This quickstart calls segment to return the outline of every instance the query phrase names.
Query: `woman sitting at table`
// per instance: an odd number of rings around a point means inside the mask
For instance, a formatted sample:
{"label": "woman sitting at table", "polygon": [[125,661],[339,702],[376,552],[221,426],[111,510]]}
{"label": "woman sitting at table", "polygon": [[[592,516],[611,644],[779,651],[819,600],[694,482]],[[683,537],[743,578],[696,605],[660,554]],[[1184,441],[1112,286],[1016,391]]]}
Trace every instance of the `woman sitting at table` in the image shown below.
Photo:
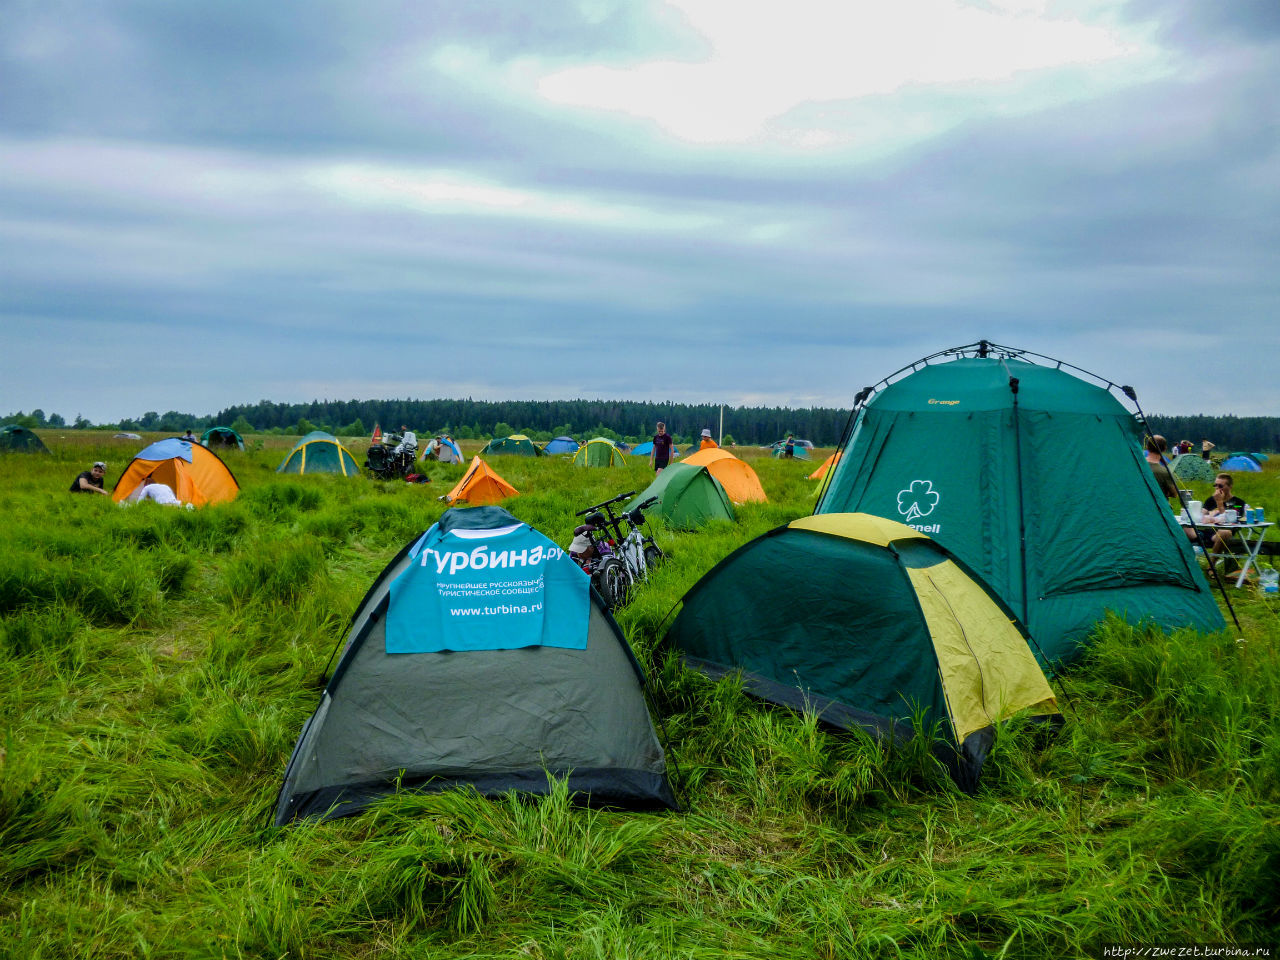
{"label": "woman sitting at table", "polygon": [[[1201,525],[1211,526],[1222,521],[1225,510],[1235,510],[1237,516],[1242,522],[1245,504],[1242,499],[1233,495],[1233,480],[1229,473],[1219,473],[1214,481],[1214,493],[1204,500],[1202,507]],[[1186,527],[1185,531],[1192,542],[1199,542],[1208,553],[1226,553],[1227,542],[1233,537],[1233,531],[1225,528],[1216,528],[1211,535],[1208,530]]]}

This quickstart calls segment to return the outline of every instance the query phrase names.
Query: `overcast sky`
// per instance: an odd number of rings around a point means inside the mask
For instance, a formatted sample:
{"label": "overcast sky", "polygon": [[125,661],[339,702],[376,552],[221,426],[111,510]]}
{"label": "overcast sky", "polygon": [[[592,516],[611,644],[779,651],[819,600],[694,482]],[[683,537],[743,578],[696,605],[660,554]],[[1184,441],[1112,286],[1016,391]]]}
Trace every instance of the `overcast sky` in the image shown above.
{"label": "overcast sky", "polygon": [[37,408],[101,422],[172,409],[204,415],[238,402],[365,398],[612,398],[848,407],[856,390],[929,353],[982,338],[1051,355],[1135,387],[1147,412],[1280,414],[1280,6],[1276,0],[895,0],[576,0],[355,0],[179,2],[172,0],[9,0],[0,6],[0,413]]}

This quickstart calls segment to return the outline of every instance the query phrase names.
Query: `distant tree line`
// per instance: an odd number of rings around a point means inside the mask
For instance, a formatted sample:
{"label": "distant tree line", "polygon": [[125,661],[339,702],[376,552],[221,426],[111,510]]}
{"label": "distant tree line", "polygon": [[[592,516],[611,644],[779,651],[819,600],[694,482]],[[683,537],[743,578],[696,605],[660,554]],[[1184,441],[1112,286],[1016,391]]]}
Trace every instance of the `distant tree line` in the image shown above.
{"label": "distant tree line", "polygon": [[[229,425],[241,433],[303,434],[319,428],[342,436],[366,436],[376,423],[389,432],[406,423],[422,434],[447,430],[460,439],[480,439],[523,432],[541,441],[559,435],[637,440],[652,436],[657,420],[666,421],[668,431],[685,443],[706,428],[718,437],[721,411],[719,405],[590,400],[542,401],[407,400],[315,401],[299,405],[266,401],[229,407],[209,417],[170,410],[162,414],[151,410],[140,417],[96,425],[78,413],[73,422],[41,409],[7,414],[0,423],[17,423],[31,428],[84,429],[95,427],[178,433],[190,428],[198,433],[214,425]],[[848,420],[848,411],[835,408],[724,407],[725,441],[766,445],[791,433],[821,446],[835,446]],[[1172,442],[1211,440],[1221,452],[1280,450],[1280,417],[1147,415],[1152,430]]]}

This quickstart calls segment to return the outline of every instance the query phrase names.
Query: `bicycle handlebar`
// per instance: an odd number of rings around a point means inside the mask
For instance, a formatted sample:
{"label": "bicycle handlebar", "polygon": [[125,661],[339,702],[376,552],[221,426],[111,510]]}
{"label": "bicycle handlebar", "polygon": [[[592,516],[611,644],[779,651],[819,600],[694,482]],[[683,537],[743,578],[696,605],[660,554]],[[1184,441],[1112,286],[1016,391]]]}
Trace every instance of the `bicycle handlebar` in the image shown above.
{"label": "bicycle handlebar", "polygon": [[582,516],[590,512],[625,500],[634,496],[636,491],[633,490],[592,506],[586,508],[575,513],[575,516]]}

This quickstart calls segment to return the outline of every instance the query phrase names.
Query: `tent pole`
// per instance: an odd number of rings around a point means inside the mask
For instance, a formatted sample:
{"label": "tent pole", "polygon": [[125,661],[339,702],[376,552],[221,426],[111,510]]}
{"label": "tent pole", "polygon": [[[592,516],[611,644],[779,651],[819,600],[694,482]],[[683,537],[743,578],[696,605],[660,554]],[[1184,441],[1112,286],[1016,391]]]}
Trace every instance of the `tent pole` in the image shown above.
{"label": "tent pole", "polygon": [[722,402],[720,406],[719,429],[719,434],[717,442],[721,446],[723,446],[723,422],[724,406]]}
{"label": "tent pole", "polygon": [[1029,624],[1029,605],[1027,575],[1025,517],[1021,449],[1021,434],[1019,422],[1019,408],[1018,404],[1019,378],[1009,376],[1009,385],[1013,400],[1012,409],[1015,445],[1019,515],[1020,568],[1023,602],[1022,623]]}

